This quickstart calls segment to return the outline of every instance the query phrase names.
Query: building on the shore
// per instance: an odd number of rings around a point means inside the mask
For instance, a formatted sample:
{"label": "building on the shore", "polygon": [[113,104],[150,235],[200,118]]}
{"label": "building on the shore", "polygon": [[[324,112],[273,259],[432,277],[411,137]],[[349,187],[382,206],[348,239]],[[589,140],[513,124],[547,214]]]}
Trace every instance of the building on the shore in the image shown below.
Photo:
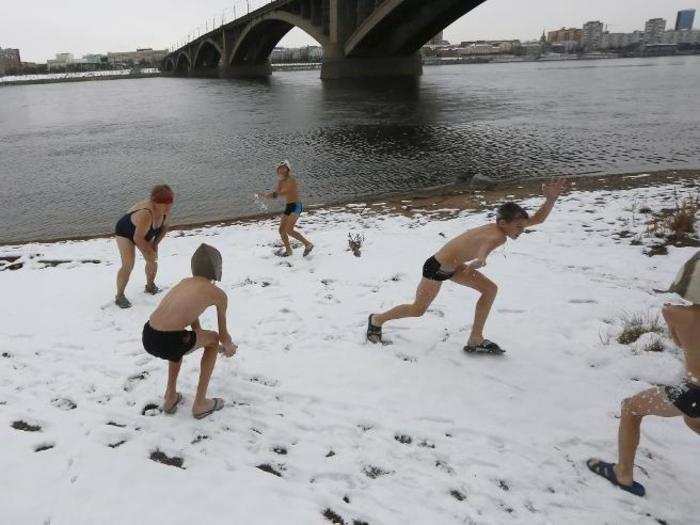
{"label": "building on the shore", "polygon": [[463,41],[457,49],[457,56],[483,55],[506,54],[511,54],[521,47],[521,42],[518,40],[505,40],[501,41]]}
{"label": "building on the shore", "polygon": [[655,18],[653,19],[649,19],[645,24],[645,29],[646,43],[651,44],[660,43],[662,35],[666,29],[666,20],[661,18]]}
{"label": "building on the shore", "polygon": [[675,27],[675,31],[688,31],[693,29],[694,21],[696,10],[694,9],[686,9],[678,11],[676,21]]}
{"label": "building on the shore", "polygon": [[135,65],[151,67],[157,67],[168,54],[170,52],[166,49],[160,50],[155,50],[151,48],[140,48],[135,51],[123,52],[108,52],[107,55],[108,62],[113,66],[135,66]]}
{"label": "building on the shore", "polygon": [[547,42],[550,44],[560,44],[570,42],[582,43],[583,37],[583,30],[578,28],[566,28],[564,27],[558,30],[547,32]]}
{"label": "building on the shore", "polygon": [[441,31],[431,39],[430,40],[427,45],[438,46],[442,46],[449,45],[450,43],[444,39],[444,36],[443,31]]}
{"label": "building on the shore", "polygon": [[17,72],[21,69],[22,65],[20,53],[20,49],[10,48],[4,49],[0,47],[0,75]]}
{"label": "building on the shore", "polygon": [[693,46],[700,45],[700,30],[671,30],[669,31],[665,31],[661,36],[659,44],[685,45],[689,45]]}
{"label": "building on the shore", "polygon": [[604,31],[604,24],[599,21],[590,21],[585,23],[583,27],[582,44],[586,50],[599,49]]}
{"label": "building on the shore", "polygon": [[290,48],[278,47],[274,48],[270,56],[270,61],[273,63],[318,63],[323,61],[323,48],[320,46],[305,46],[298,48]]}

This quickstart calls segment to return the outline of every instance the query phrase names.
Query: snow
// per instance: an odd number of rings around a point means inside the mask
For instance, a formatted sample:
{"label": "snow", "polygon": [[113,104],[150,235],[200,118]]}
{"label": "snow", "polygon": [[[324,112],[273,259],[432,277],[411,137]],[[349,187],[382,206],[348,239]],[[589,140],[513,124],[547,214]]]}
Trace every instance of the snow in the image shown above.
{"label": "snow", "polygon": [[[105,77],[129,76],[133,70],[127,69],[121,70],[106,70],[68,73],[55,73],[41,74],[0,76],[0,83],[7,83],[9,84],[20,81],[28,81],[51,80],[59,79],[82,78]],[[160,70],[157,68],[144,68],[139,71],[139,74],[157,74]]]}
{"label": "snow", "polygon": [[[329,508],[349,524],[554,523],[698,523],[698,438],[679,420],[649,419],[644,423],[636,473],[648,496],[639,500],[587,471],[584,461],[592,456],[615,460],[619,401],[655,383],[676,383],[682,376],[681,354],[664,335],[667,352],[651,353],[615,342],[623,312],[657,312],[670,296],[651,293],[652,288],[665,288],[694,249],[670,249],[668,256],[644,257],[642,249],[612,235],[623,228],[641,232],[645,226],[631,208],[641,202],[656,209],[693,190],[669,183],[661,187],[571,194],[563,197],[547,223],[492,255],[484,271],[501,286],[485,335],[509,350],[504,358],[463,354],[476,294],[449,282],[424,318],[386,324],[385,333],[394,344],[377,347],[363,342],[367,315],[412,298],[423,262],[449,237],[486,221],[489,212],[455,212],[440,220],[425,211],[410,217],[390,215],[378,208],[330,208],[303,215],[300,223],[318,247],[310,258],[280,259],[272,255],[277,233],[274,220],[172,232],[161,246],[159,284],[168,287],[189,273],[189,256],[202,241],[215,245],[224,255],[224,288],[230,296],[229,322],[240,354],[217,364],[208,393],[227,398],[225,409],[200,422],[189,415],[197,378],[198,357],[186,357],[178,384],[186,402],[174,416],[142,411],[148,403],[160,404],[167,364],[146,354],[140,344],[140,329],[161,297],[143,295],[143,261],[139,259],[127,292],[135,307],[123,312],[111,303],[118,258],[113,239],[0,247],[0,255],[21,254],[22,270],[0,272],[4,304],[0,336],[0,423],[3,440],[0,456],[0,505],[5,523],[91,524],[95,523],[324,524],[323,512]],[[365,235],[361,259],[346,251],[349,232]],[[184,459],[183,469],[149,460],[155,450]],[[15,420],[42,427],[37,433],[10,428]],[[206,313],[202,325],[215,328],[214,312]],[[281,478],[255,467],[269,463]],[[45,267],[44,259],[76,261]],[[524,202],[532,210],[540,199]]]}

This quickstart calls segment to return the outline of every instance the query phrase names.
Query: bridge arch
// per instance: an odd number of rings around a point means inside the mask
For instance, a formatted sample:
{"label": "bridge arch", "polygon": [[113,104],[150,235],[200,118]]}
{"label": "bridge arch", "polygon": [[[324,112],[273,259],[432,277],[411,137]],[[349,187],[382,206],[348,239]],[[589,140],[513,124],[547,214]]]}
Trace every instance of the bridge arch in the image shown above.
{"label": "bridge arch", "polygon": [[422,0],[384,0],[362,23],[348,39],[344,46],[345,57],[364,57],[377,55],[406,56],[416,53],[431,38],[468,12],[476,8],[487,0],[433,0],[429,2]]}
{"label": "bridge arch", "polygon": [[175,68],[175,65],[172,57],[168,57],[164,60],[162,68],[163,67],[163,72],[169,73],[173,72]]}
{"label": "bridge arch", "polygon": [[189,57],[185,52],[180,52],[177,57],[174,71],[177,73],[189,73],[191,69],[191,62]]}
{"label": "bridge arch", "polygon": [[214,40],[208,38],[201,41],[194,55],[193,66],[193,71],[201,71],[218,69],[223,53],[220,47]]}
{"label": "bridge arch", "polygon": [[257,18],[249,24],[245,28],[238,37],[229,58],[229,65],[245,64],[256,65],[266,62],[273,50],[286,34],[296,26],[311,36],[324,48],[329,44],[329,38],[321,29],[302,17],[283,11],[276,11],[268,13]]}

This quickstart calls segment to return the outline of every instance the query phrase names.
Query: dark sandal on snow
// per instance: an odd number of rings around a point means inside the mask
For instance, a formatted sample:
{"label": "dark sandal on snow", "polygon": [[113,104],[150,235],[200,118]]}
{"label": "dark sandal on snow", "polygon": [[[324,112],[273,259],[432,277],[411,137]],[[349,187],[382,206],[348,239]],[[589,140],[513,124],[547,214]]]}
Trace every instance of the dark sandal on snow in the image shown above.
{"label": "dark sandal on snow", "polygon": [[225,404],[224,400],[220,398],[214,398],[214,404],[211,409],[197,414],[193,414],[194,418],[199,420],[204,418],[223,408]]}
{"label": "dark sandal on snow", "polygon": [[373,314],[370,314],[368,318],[368,322],[366,336],[367,340],[373,344],[382,343],[382,328],[378,326],[372,325],[371,319]]}
{"label": "dark sandal on snow", "polygon": [[596,474],[606,479],[616,486],[625,491],[637,496],[642,497],[645,495],[645,488],[639,482],[633,482],[632,485],[622,485],[617,479],[614,469],[614,464],[605,462],[591,458],[586,463],[589,469]]}
{"label": "dark sandal on snow", "polygon": [[464,351],[467,353],[490,354],[499,355],[505,353],[505,350],[495,343],[485,338],[480,345],[468,345],[464,347]]}
{"label": "dark sandal on snow", "polygon": [[176,402],[171,405],[171,406],[166,408],[164,404],[163,408],[163,412],[168,415],[172,415],[176,413],[178,407],[183,400],[183,396],[179,393],[178,392]]}

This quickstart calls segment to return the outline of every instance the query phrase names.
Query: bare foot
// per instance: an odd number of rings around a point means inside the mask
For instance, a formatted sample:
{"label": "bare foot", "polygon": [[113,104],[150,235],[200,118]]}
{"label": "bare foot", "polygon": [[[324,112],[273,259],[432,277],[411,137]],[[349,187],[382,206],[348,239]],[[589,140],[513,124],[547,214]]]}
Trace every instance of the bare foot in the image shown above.
{"label": "bare foot", "polygon": [[178,406],[183,399],[181,394],[176,392],[175,394],[170,395],[166,395],[164,398],[163,408],[163,412],[167,414],[174,414],[177,410]]}
{"label": "bare foot", "polygon": [[622,474],[620,470],[619,465],[615,464],[613,468],[616,477],[618,481],[621,485],[630,486],[632,485],[634,481],[632,475],[626,475]]}

